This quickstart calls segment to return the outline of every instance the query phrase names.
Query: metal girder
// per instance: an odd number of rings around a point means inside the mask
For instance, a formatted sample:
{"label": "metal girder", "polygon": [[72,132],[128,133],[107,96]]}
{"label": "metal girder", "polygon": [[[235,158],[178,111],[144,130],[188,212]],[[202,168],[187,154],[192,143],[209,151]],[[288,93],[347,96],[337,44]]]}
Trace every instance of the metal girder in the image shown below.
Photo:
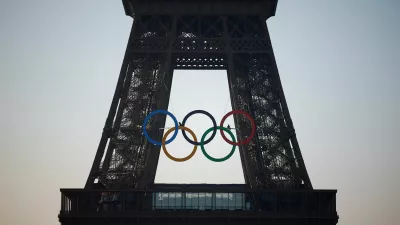
{"label": "metal girder", "polygon": [[239,0],[123,0],[123,3],[126,15],[133,17],[138,14],[160,14],[173,15],[171,14],[180,15],[264,15],[269,17],[275,15],[278,0],[245,0],[247,1]]}

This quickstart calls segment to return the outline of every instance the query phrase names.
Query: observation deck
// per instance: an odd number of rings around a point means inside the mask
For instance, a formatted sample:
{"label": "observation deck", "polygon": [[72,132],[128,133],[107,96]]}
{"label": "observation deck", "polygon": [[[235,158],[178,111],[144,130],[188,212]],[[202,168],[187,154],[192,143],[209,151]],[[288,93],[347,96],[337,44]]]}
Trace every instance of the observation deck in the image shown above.
{"label": "observation deck", "polygon": [[332,225],[337,223],[338,219],[336,208],[336,190],[250,190],[237,185],[189,185],[184,188],[172,185],[160,185],[150,190],[99,190],[77,189],[61,189],[62,197],[61,209],[58,220],[64,225],[77,224],[87,225],[124,224],[205,224],[209,225],[218,224],[227,224],[231,225],[242,224],[250,225],[255,224],[315,224]]}
{"label": "observation deck", "polygon": [[268,18],[275,15],[278,0],[123,0],[123,3],[126,15],[133,17],[135,14],[168,15],[176,14],[177,15],[219,15],[217,16],[226,15],[256,15],[265,16]]}

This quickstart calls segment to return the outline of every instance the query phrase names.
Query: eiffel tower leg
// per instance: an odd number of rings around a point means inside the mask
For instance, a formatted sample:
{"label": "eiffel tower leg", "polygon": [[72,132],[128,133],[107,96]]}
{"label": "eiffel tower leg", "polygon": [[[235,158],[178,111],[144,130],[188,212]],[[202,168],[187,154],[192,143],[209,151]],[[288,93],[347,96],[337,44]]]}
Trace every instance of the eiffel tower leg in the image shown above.
{"label": "eiffel tower leg", "polygon": [[[171,37],[171,18],[162,18],[158,16],[143,16],[137,15],[134,22],[119,80],[105,128],[89,177],[84,188],[93,188],[94,179],[98,178],[109,187],[128,187],[143,188],[154,182],[155,174],[160,150],[160,146],[155,146],[149,143],[142,134],[141,123],[148,114],[157,109],[167,110],[168,106],[172,79],[173,68],[171,67],[173,39]],[[150,135],[154,140],[161,141],[163,131],[159,129],[165,125],[165,115],[156,115],[148,122],[148,130]],[[108,148],[101,167],[100,165],[108,141]],[[170,47],[163,49],[162,43],[168,41]],[[147,38],[148,35],[155,35],[155,39]],[[145,48],[154,48],[155,51],[150,52]]]}
{"label": "eiffel tower leg", "polygon": [[[267,54],[270,58],[272,74],[273,74],[275,83],[280,100],[281,109],[277,111],[284,115],[282,115],[286,124],[286,137],[290,142],[293,152],[289,155],[294,155],[298,169],[297,173],[300,179],[303,181],[305,188],[313,189],[312,184],[310,179],[300,150],[292,120],[289,111],[283,89],[278,70],[272,46],[271,40],[269,34],[268,28],[266,23],[264,23],[263,30],[265,34],[268,41],[268,46],[270,46],[270,54]],[[260,20],[266,21],[266,17],[260,17]],[[289,142],[284,142],[287,144]]]}
{"label": "eiffel tower leg", "polygon": [[[171,91],[172,82],[173,76],[173,55],[172,55],[174,40],[175,40],[177,25],[177,16],[175,15],[170,17],[172,21],[171,29],[169,34],[168,41],[168,48],[166,52],[166,57],[164,66],[163,70],[164,74],[164,78],[162,79],[163,85],[160,85],[156,93],[157,93],[155,99],[157,99],[159,109],[167,110],[168,108]],[[144,188],[150,185],[154,184],[155,177],[160,153],[161,146],[157,146],[153,145],[150,150],[149,156],[146,163],[145,173],[140,183],[140,187]],[[166,117],[165,115],[155,115],[158,116],[155,129],[165,127]],[[164,131],[159,129],[157,131],[153,131],[158,133],[157,140],[161,142]]]}
{"label": "eiffel tower leg", "polygon": [[[127,105],[127,99],[133,75],[133,65],[131,60],[130,63],[127,69],[127,77],[126,77],[123,89],[123,94],[122,94],[120,103],[118,109],[117,114],[113,128],[113,130],[112,137],[115,138],[116,130],[117,132],[120,128],[122,120],[123,112],[125,108]],[[108,171],[110,164],[111,159],[114,149],[116,146],[115,142],[111,142],[108,146],[101,170],[101,174],[105,174]],[[103,176],[101,176],[101,180],[103,180],[106,178]]]}
{"label": "eiffel tower leg", "polygon": [[[252,171],[246,170],[254,180],[249,182],[253,187],[264,188],[275,188],[281,184],[295,189],[302,181],[307,188],[312,188],[298,145],[288,111],[274,57],[265,19],[253,16],[232,16],[227,19],[228,34],[229,32],[228,45],[232,55],[228,57],[230,67],[228,67],[230,84],[233,97],[233,108],[247,111],[251,113],[256,122],[257,130],[255,137],[247,146],[242,146],[241,151],[246,165],[251,165]],[[236,127],[240,129],[242,134],[250,134],[251,126],[248,120],[235,117]],[[246,137],[238,137],[243,140]]]}
{"label": "eiffel tower leg", "polygon": [[[230,42],[230,36],[228,31],[227,18],[225,15],[223,18],[224,39],[226,44],[226,51],[227,71],[227,75],[230,93],[231,102],[233,110],[241,109],[238,104],[236,89],[237,84],[236,80],[236,76],[235,69],[233,63],[233,56],[232,51],[229,44]],[[243,146],[239,146],[239,151],[245,182],[245,183],[250,184],[251,188],[256,186],[254,173],[253,170],[254,166],[250,165],[249,160],[247,156],[246,151]],[[238,128],[238,117],[234,114],[234,123]],[[236,135],[239,139],[240,134],[236,131]]]}
{"label": "eiffel tower leg", "polygon": [[[85,186],[86,189],[92,188],[95,180],[100,174],[100,166],[101,160],[104,154],[105,148],[110,137],[112,133],[113,125],[114,120],[118,104],[120,102],[123,89],[123,85],[124,81],[129,74],[127,71],[129,66],[128,67],[129,53],[127,47],[125,54],[118,80],[115,91],[107,118],[104,126],[103,131],[93,163],[88,177]],[[133,23],[128,43],[128,47],[129,45],[134,33],[135,23]]]}

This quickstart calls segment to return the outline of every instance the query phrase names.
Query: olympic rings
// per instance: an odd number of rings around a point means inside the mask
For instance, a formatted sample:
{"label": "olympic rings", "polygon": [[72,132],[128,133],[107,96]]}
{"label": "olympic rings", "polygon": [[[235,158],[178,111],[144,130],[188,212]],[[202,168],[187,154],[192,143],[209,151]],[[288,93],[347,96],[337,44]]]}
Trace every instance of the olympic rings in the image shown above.
{"label": "olympic rings", "polygon": [[[199,113],[203,114],[207,116],[212,120],[213,124],[213,128],[218,126],[217,125],[216,122],[214,118],[211,114],[206,111],[202,110],[194,110],[185,116],[182,122],[182,126],[185,126],[185,124],[188,118],[194,114]],[[187,136],[184,129],[182,129],[182,133],[185,139],[190,143],[194,145],[201,145],[201,143],[194,141],[190,140]],[[213,133],[209,139],[204,142],[202,141],[203,144],[208,144],[215,136],[217,132],[217,129],[215,129],[214,128]]]}
{"label": "olympic rings", "polygon": [[229,140],[228,140],[224,134],[222,128],[220,131],[221,135],[225,141],[232,145],[238,146],[241,145],[248,144],[254,136],[255,134],[256,128],[254,119],[247,113],[241,110],[234,110],[225,115],[222,119],[220,125],[220,127],[223,127],[223,124],[228,117],[233,114],[242,114],[250,120],[252,127],[251,133],[249,137],[241,142],[236,143]]}
{"label": "olympic rings", "polygon": [[214,158],[207,154],[207,153],[204,148],[203,142],[207,134],[213,130],[215,131],[218,129],[222,130],[220,131],[224,131],[228,132],[231,137],[233,141],[234,142],[235,142],[235,138],[232,132],[227,128],[218,126],[217,129],[214,129],[214,127],[212,127],[206,131],[203,135],[201,139],[201,149],[204,155],[210,160],[216,162],[222,162],[230,158],[234,153],[236,146],[234,145],[233,144],[232,149],[230,153],[226,156],[222,158]]}
{"label": "olympic rings", "polygon": [[158,142],[149,137],[146,128],[148,121],[152,116],[159,113],[168,115],[173,119],[175,127],[175,131],[172,137],[165,143],[168,144],[173,141],[176,137],[178,133],[178,122],[174,115],[171,113],[165,110],[156,110],[148,115],[145,119],[142,126],[144,136],[146,137],[148,141],[155,145],[162,145],[162,143],[160,142]]}
{"label": "olympic rings", "polygon": [[[194,110],[184,117],[183,123],[178,125],[178,121],[173,114],[165,110],[156,110],[148,115],[143,122],[143,126],[142,127],[144,136],[146,137],[148,141],[156,145],[161,145],[166,156],[172,160],[178,162],[183,162],[188,160],[193,157],[196,151],[199,144],[203,153],[209,160],[216,162],[222,162],[230,158],[234,153],[236,147],[241,145],[248,144],[255,135],[256,129],[255,121],[249,114],[244,111],[240,110],[235,110],[230,112],[223,117],[220,123],[220,126],[217,126],[215,120],[211,114],[203,110]],[[167,131],[162,138],[162,142],[158,142],[150,138],[147,132],[146,127],[149,120],[152,116],[159,113],[169,115],[173,120],[175,126]],[[240,142],[236,142],[235,138],[228,125],[226,129],[223,125],[225,121],[229,116],[235,114],[243,114],[246,118],[250,120],[252,126],[251,135],[244,140]],[[209,117],[213,123],[213,127],[209,128],[203,135],[200,141],[201,142],[197,142],[197,138],[193,131],[183,125],[192,114],[200,113],[205,115]],[[215,136],[218,129],[220,130],[221,135],[225,141],[233,146],[231,152],[226,156],[222,158],[214,158],[207,154],[205,150],[204,145],[210,142]],[[180,128],[183,135],[187,141],[194,145],[192,152],[187,156],[183,158],[177,158],[170,155],[166,148],[166,145],[172,142],[176,137]],[[231,137],[233,141],[228,140],[223,131],[226,131]],[[188,131],[193,137],[194,141],[188,138],[185,131]],[[209,139],[205,141],[205,137],[212,131],[214,132]],[[173,136],[167,141],[166,140],[168,136],[173,130],[174,132]]]}
{"label": "olympic rings", "polygon": [[[183,162],[188,160],[194,156],[196,152],[198,146],[194,145],[194,148],[190,155],[186,156],[188,157],[180,158],[176,158],[169,154],[169,153],[166,148],[166,139],[171,132],[175,130],[174,126],[173,128],[170,128],[164,135],[164,136],[162,140],[162,147],[165,154],[168,158],[174,161],[179,162]],[[187,131],[192,135],[196,143],[197,139],[197,138],[193,131],[186,127],[180,126],[179,125],[179,129]]]}

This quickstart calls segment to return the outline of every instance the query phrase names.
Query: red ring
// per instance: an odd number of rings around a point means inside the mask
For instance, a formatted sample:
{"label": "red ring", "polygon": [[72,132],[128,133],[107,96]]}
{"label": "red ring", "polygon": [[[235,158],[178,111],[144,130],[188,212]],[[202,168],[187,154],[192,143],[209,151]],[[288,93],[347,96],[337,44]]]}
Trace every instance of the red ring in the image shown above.
{"label": "red ring", "polygon": [[252,127],[251,133],[249,137],[246,139],[240,142],[236,143],[229,140],[225,135],[223,131],[224,130],[220,130],[221,135],[226,142],[232,145],[238,146],[241,145],[248,144],[254,136],[256,131],[256,127],[254,119],[252,118],[250,114],[246,113],[245,111],[239,110],[233,110],[224,116],[221,121],[220,126],[223,127],[223,124],[227,118],[228,117],[233,114],[242,114],[250,120]]}

